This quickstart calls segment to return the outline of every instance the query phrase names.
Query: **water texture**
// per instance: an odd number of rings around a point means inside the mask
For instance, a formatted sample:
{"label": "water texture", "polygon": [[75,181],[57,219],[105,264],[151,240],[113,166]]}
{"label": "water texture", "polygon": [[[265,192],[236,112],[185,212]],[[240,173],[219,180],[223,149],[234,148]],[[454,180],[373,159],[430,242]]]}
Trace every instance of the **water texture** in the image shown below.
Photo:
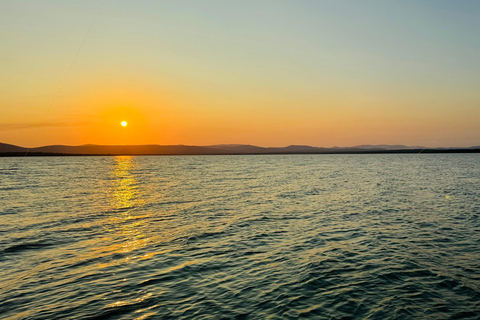
{"label": "water texture", "polygon": [[480,319],[480,156],[476,154],[393,154],[389,155],[314,155],[83,157],[0,158],[0,319],[438,319]]}

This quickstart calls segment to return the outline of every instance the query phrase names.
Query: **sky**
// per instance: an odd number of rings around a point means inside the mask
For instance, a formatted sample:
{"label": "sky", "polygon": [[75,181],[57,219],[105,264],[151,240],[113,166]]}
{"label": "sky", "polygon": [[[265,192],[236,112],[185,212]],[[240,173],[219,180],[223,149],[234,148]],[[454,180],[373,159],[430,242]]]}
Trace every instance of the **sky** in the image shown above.
{"label": "sky", "polygon": [[[183,144],[187,145],[248,144],[263,146],[309,145],[323,147],[369,144],[401,144],[413,146],[480,146],[480,1],[414,0],[393,1],[363,0],[253,0],[234,1],[216,0],[103,0],[0,0],[0,142],[32,147],[53,144]],[[125,128],[119,124],[123,121],[129,122]]]}

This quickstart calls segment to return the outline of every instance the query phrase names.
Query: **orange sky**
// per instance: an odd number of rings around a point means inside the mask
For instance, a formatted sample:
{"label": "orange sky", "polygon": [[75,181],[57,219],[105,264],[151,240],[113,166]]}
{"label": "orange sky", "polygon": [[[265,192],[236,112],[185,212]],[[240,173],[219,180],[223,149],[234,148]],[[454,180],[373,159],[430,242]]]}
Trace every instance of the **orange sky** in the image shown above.
{"label": "orange sky", "polygon": [[[191,2],[187,5],[169,1],[145,1],[137,5],[127,1],[105,1],[103,8],[98,1],[51,1],[8,2],[0,15],[2,32],[0,39],[4,50],[0,64],[0,142],[32,147],[50,144],[177,144],[200,145],[240,143],[268,146],[303,144],[318,146],[349,146],[363,144],[398,144],[432,146],[465,146],[480,145],[479,44],[478,40],[480,4],[436,4],[428,0],[420,4],[337,1],[279,1],[232,3],[220,1]],[[128,121],[128,127],[121,127],[120,121]]]}

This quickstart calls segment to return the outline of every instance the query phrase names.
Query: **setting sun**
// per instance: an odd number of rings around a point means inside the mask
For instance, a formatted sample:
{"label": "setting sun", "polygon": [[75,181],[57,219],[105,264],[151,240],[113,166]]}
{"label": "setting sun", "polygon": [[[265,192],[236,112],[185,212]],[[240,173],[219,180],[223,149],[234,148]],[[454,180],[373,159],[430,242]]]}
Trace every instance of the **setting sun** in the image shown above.
{"label": "setting sun", "polygon": [[127,126],[127,122],[126,121],[122,121],[121,124],[124,128],[125,127]]}

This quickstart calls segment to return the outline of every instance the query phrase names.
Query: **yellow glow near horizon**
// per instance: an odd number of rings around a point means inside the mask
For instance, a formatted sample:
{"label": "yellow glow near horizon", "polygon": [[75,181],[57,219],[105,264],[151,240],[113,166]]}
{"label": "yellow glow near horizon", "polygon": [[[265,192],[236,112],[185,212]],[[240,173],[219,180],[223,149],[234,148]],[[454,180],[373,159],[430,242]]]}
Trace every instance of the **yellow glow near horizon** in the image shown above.
{"label": "yellow glow near horizon", "polygon": [[126,121],[122,121],[121,124],[123,127],[126,127],[128,123]]}

